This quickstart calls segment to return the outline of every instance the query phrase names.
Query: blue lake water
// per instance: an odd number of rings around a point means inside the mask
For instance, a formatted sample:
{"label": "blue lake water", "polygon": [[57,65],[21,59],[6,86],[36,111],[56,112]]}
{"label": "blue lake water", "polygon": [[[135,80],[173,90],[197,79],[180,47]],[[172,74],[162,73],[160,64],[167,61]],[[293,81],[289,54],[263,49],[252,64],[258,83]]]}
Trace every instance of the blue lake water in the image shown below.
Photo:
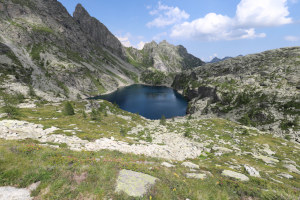
{"label": "blue lake water", "polygon": [[186,115],[186,110],[188,104],[184,97],[177,92],[171,88],[158,86],[148,86],[135,84],[127,87],[121,88],[112,93],[96,97],[94,98],[98,99],[102,99],[118,104],[121,109],[134,113],[138,113],[146,118],[151,119],[160,119],[163,114],[166,118],[170,118],[178,116],[182,116]]}

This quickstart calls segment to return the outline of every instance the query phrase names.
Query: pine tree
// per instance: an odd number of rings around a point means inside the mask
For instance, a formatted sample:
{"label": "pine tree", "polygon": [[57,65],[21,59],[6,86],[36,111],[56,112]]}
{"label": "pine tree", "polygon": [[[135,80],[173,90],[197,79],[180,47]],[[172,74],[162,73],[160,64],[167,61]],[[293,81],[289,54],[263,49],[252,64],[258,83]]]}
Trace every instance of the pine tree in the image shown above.
{"label": "pine tree", "polygon": [[70,102],[66,102],[64,106],[64,107],[63,113],[66,115],[74,115],[75,114],[72,104]]}

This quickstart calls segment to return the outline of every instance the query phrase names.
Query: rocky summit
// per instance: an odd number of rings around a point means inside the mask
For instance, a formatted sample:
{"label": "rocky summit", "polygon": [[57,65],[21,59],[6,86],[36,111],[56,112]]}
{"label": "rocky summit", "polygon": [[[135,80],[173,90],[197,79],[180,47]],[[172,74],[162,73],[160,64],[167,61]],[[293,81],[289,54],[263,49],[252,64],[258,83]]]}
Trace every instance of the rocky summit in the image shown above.
{"label": "rocky summit", "polygon": [[186,49],[182,45],[176,46],[170,44],[164,40],[158,44],[154,41],[145,44],[142,50],[138,50],[133,48],[125,48],[130,62],[134,65],[148,67],[152,67],[160,71],[165,72],[179,72],[183,70],[188,69],[194,68],[200,66],[204,64],[200,59],[188,53]]}
{"label": "rocky summit", "polygon": [[[58,0],[0,0],[0,200],[65,199],[156,199],[160,200],[171,199],[189,200],[200,199],[238,199],[247,200],[270,199],[291,200],[300,198],[300,130],[299,126],[300,104],[300,47],[287,47],[223,60],[215,59],[216,63],[206,63],[189,53],[185,47],[172,45],[166,41],[146,43],[141,50],[124,46],[99,20],[91,16],[81,4],[77,5],[72,17]],[[179,92],[173,94],[180,96],[188,104],[187,115],[168,119],[163,115],[160,120],[145,119],[137,112],[131,113],[121,109],[115,102],[110,102],[94,97],[133,84],[145,84],[153,86],[168,86]],[[173,93],[157,95],[146,90],[144,96],[160,101],[159,95],[172,97]],[[159,4],[161,8],[170,9]]]}

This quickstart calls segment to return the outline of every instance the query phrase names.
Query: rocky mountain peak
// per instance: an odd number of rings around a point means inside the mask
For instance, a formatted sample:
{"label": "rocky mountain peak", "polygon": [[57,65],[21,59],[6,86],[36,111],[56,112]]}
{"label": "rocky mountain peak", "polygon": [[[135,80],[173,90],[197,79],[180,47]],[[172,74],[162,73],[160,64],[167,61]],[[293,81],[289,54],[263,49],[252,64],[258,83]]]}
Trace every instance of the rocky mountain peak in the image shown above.
{"label": "rocky mountain peak", "polygon": [[77,4],[77,5],[73,14],[73,16],[76,20],[77,19],[84,17],[91,17],[84,7],[80,4]]}
{"label": "rocky mountain peak", "polygon": [[91,42],[97,46],[103,46],[114,54],[124,59],[126,58],[123,47],[120,41],[109,31],[107,27],[95,18],[90,16],[90,15],[86,10],[80,3],[76,7],[75,11],[73,14],[73,18],[77,21],[81,28],[83,32],[87,35]]}
{"label": "rocky mountain peak", "polygon": [[143,48],[144,49],[148,49],[153,48],[158,46],[158,44],[154,41],[149,42],[151,43],[146,43]]}
{"label": "rocky mountain peak", "polygon": [[152,67],[160,71],[167,72],[179,72],[184,69],[188,69],[200,66],[204,64],[202,60],[192,55],[187,52],[186,48],[181,45],[176,46],[169,43],[165,40],[164,40],[157,44],[155,41],[145,44],[142,52],[132,48],[131,49],[127,48],[127,54],[131,60],[135,61],[130,63],[140,66]]}
{"label": "rocky mountain peak", "polygon": [[170,44],[165,40],[164,40],[159,43],[160,44]]}

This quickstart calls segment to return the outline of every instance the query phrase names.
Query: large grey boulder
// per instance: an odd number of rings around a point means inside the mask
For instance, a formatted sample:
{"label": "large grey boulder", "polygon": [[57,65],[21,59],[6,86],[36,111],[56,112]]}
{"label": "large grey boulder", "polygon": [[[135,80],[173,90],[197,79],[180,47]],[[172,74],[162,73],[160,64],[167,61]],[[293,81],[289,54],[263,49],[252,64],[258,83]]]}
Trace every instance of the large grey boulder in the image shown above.
{"label": "large grey boulder", "polygon": [[33,199],[30,194],[31,194],[32,191],[36,190],[38,186],[39,186],[41,182],[40,181],[35,183],[34,183],[29,186],[26,188],[19,188],[7,186],[3,187],[0,187],[0,200],[31,200]]}
{"label": "large grey boulder", "polygon": [[284,167],[288,169],[289,172],[294,172],[292,173],[300,174],[300,172],[297,168],[297,167],[291,164],[285,164]]}
{"label": "large grey boulder", "polygon": [[253,157],[259,159],[260,159],[266,163],[269,164],[275,164],[279,162],[280,161],[274,158],[262,155],[258,154],[260,155],[254,154],[253,153]]}
{"label": "large grey boulder", "polygon": [[191,162],[183,162],[181,165],[191,169],[199,169],[200,168],[199,165],[197,165]]}
{"label": "large grey boulder", "polygon": [[256,177],[260,177],[260,174],[259,173],[255,168],[248,165],[244,165],[245,170],[249,173],[250,176]]}
{"label": "large grey boulder", "polygon": [[222,175],[228,177],[236,179],[242,181],[249,181],[249,179],[246,175],[236,172],[229,170],[224,170],[222,173]]}
{"label": "large grey boulder", "polygon": [[207,175],[203,173],[186,173],[186,177],[188,178],[199,179],[203,179],[207,178]]}
{"label": "large grey boulder", "polygon": [[167,168],[174,167],[176,166],[167,162],[163,162],[162,164],[161,162],[161,165],[167,167]]}
{"label": "large grey boulder", "polygon": [[0,200],[31,200],[32,198],[30,196],[30,192],[29,190],[24,188],[6,187],[0,187]]}
{"label": "large grey boulder", "polygon": [[126,170],[124,169],[120,171],[117,181],[116,192],[123,192],[130,196],[135,197],[142,197],[147,191],[151,186],[153,186],[158,179],[152,176],[138,172],[130,171],[132,170]]}

